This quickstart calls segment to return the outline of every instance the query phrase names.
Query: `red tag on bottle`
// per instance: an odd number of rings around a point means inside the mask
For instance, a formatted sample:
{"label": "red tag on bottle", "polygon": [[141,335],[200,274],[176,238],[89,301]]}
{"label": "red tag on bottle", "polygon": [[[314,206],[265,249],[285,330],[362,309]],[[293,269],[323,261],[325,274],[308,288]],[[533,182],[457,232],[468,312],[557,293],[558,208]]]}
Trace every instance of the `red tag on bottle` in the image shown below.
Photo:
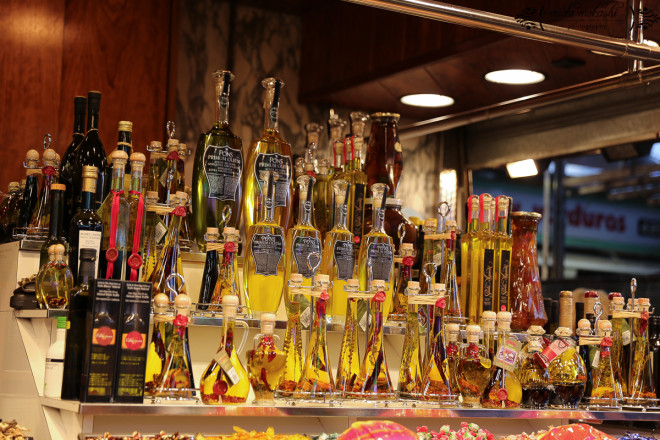
{"label": "red tag on bottle", "polygon": [[379,302],[383,303],[386,299],[386,295],[385,292],[381,291],[379,291],[373,296],[372,301]]}
{"label": "red tag on bottle", "polygon": [[231,242],[227,242],[224,246],[224,251],[227,252],[235,252],[235,247],[236,249],[235,243]]}
{"label": "red tag on bottle", "polygon": [[[118,258],[118,252],[116,248],[113,247],[106,250],[106,261],[110,263],[115,263]],[[113,274],[108,274],[109,277]]]}
{"label": "red tag on bottle", "polygon": [[214,394],[219,395],[223,395],[227,392],[228,388],[228,386],[227,382],[221,379],[215,382],[213,386],[213,390]]}
{"label": "red tag on bottle", "polygon": [[331,298],[325,289],[321,292],[320,296],[320,300],[327,301]]}
{"label": "red tag on bottle", "polygon": [[177,151],[172,151],[167,155],[166,159],[169,160],[177,160],[179,159],[179,155]]}
{"label": "red tag on bottle", "polygon": [[443,297],[442,297],[438,299],[435,304],[435,307],[441,308],[445,308],[446,304],[446,299]]}
{"label": "red tag on bottle", "polygon": [[172,215],[183,217],[187,216],[186,215],[186,208],[183,206],[178,206],[172,211]]}
{"label": "red tag on bottle", "polygon": [[138,254],[133,254],[127,259],[128,266],[132,268],[137,270],[142,266],[143,262],[143,261],[142,257]]}
{"label": "red tag on bottle", "polygon": [[51,166],[46,166],[42,168],[42,174],[45,176],[52,176],[56,174],[55,168]]}
{"label": "red tag on bottle", "polygon": [[178,314],[173,321],[173,323],[175,326],[184,327],[188,324],[188,317],[184,315],[180,314]]}
{"label": "red tag on bottle", "polygon": [[479,357],[479,353],[478,346],[475,344],[470,344],[467,349],[467,353],[468,357],[473,358],[477,358]]}
{"label": "red tag on bottle", "polygon": [[360,238],[359,236],[355,236],[354,238],[354,242],[357,244],[359,244],[361,239]]}
{"label": "red tag on bottle", "polygon": [[501,401],[506,401],[508,398],[508,394],[507,390],[502,388],[503,389],[498,390],[497,393],[497,398]]}
{"label": "red tag on bottle", "polygon": [[410,256],[405,256],[402,261],[403,265],[410,266],[412,266],[414,263],[414,259]]}

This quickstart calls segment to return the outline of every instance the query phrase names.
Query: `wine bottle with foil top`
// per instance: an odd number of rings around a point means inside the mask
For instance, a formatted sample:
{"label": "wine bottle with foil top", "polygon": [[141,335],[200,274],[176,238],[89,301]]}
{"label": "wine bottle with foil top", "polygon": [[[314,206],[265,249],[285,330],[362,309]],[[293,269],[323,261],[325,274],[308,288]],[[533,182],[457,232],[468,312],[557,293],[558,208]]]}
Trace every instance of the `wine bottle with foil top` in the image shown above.
{"label": "wine bottle with foil top", "polygon": [[420,290],[419,282],[415,281],[408,281],[404,290],[400,292],[406,297],[405,302],[406,330],[405,339],[403,345],[397,390],[400,398],[415,397],[421,395],[422,389],[422,364],[420,342],[419,306],[416,302],[407,300],[418,295]]}
{"label": "wine bottle with foil top", "polygon": [[56,152],[48,147],[43,154],[43,167],[41,171],[43,178],[39,197],[27,230],[27,234],[31,236],[44,237],[47,235],[50,222],[51,186],[57,182],[56,173],[57,163]]}
{"label": "wine bottle with foil top", "polygon": [[468,325],[466,329],[467,342],[461,349],[460,358],[458,364],[458,382],[463,399],[463,405],[478,408],[481,406],[480,402],[484,391],[489,382],[491,375],[491,362],[486,347],[478,342],[481,333],[481,329],[479,325]]}
{"label": "wine bottle with foil top", "polygon": [[278,178],[275,184],[272,196],[272,220],[282,228],[288,228],[292,217],[293,173],[293,162],[290,144],[283,139],[278,128],[279,120],[279,108],[284,82],[275,78],[265,78],[262,83],[266,90],[264,103],[265,117],[265,125],[263,134],[251,143],[249,149],[243,197],[244,225],[246,232],[258,221],[260,211],[264,209],[260,204],[265,203],[266,199],[258,197],[267,184],[264,172],[269,172],[277,174]]}
{"label": "wine bottle with foil top", "polygon": [[130,155],[131,172],[130,183],[130,187],[127,200],[129,205],[129,220],[127,242],[127,251],[130,255],[127,258],[127,266],[126,270],[127,276],[131,281],[138,281],[138,276],[144,265],[144,252],[146,229],[146,213],[145,200],[142,193],[143,170],[146,160],[146,156],[142,153],[137,152]]}
{"label": "wine bottle with foil top", "polygon": [[41,248],[40,255],[40,266],[48,261],[48,249],[51,245],[60,244],[64,247],[66,253],[68,249],[68,242],[64,236],[63,231],[64,200],[65,196],[66,188],[64,184],[54,183],[51,186],[50,216],[48,234]]}
{"label": "wine bottle with foil top", "polygon": [[42,298],[47,309],[66,309],[68,304],[70,290],[73,288],[74,281],[68,266],[64,261],[65,247],[61,244],[52,244],[47,252],[52,255],[52,261],[44,265],[37,278],[36,286],[37,296]]}
{"label": "wine bottle with foil top", "polygon": [[254,339],[253,348],[247,352],[246,356],[250,383],[254,392],[255,399],[253,403],[257,405],[275,406],[274,394],[280,381],[284,371],[286,363],[286,354],[276,346],[279,337],[273,334],[277,315],[269,313],[262,313],[260,317],[260,326],[261,332]]}
{"label": "wine bottle with foil top", "polygon": [[331,210],[333,209],[332,200],[332,192],[333,190],[331,184],[332,172],[328,159],[320,159],[318,162],[318,170],[316,173],[316,189],[313,196],[315,225],[323,235],[333,227]]}
{"label": "wine bottle with foil top", "polygon": [[376,183],[383,183],[387,185],[390,194],[395,195],[397,190],[403,166],[402,155],[402,147],[398,135],[398,121],[401,115],[394,113],[373,113],[371,117],[372,122],[365,162],[365,171],[368,177],[368,183],[370,186]]}
{"label": "wine bottle with foil top", "polygon": [[[221,228],[227,226],[238,228],[242,214],[244,161],[241,138],[232,133],[229,122],[229,99],[231,83],[235,76],[229,71],[219,70],[213,73],[215,88],[215,122],[209,131],[200,137],[195,153],[193,169],[192,203],[193,221],[198,248],[203,252],[205,243],[204,236],[207,227]],[[225,206],[229,206],[234,214],[225,225],[222,215]],[[254,203],[256,197],[249,202]]]}
{"label": "wine bottle with foil top", "polygon": [[542,366],[537,357],[543,349],[543,344],[542,340],[544,332],[543,328],[539,326],[531,326],[527,331],[528,335],[527,354],[522,361],[518,374],[522,390],[522,406],[526,408],[539,409],[545,409],[550,401],[551,393],[547,369]]}
{"label": "wine bottle with foil top", "polygon": [[469,312],[472,302],[476,301],[476,291],[478,283],[474,280],[472,260],[477,254],[474,248],[474,235],[478,229],[479,221],[479,201],[478,196],[473,195],[468,198],[468,214],[466,232],[461,238],[461,291],[460,295],[461,309],[469,318]]}
{"label": "wine bottle with foil top", "polygon": [[[284,397],[289,397],[296,388],[302,376],[304,363],[302,344],[302,329],[300,307],[301,299],[299,294],[294,294],[286,309],[287,317],[287,324],[284,343],[284,349],[286,356],[286,364],[284,373],[278,387],[278,393]],[[293,291],[302,286],[303,280],[302,274],[297,273],[290,276],[289,283],[289,289]]]}
{"label": "wine bottle with foil top", "polygon": [[111,155],[111,161],[113,165],[112,188],[99,211],[103,224],[103,233],[99,263],[99,279],[126,280],[126,264],[130,208],[124,188],[124,168],[128,160],[127,154],[121,150],[115,150]]}
{"label": "wine bottle with foil top", "polygon": [[[26,183],[23,195],[23,201],[19,213],[19,217],[15,233],[19,238],[25,235],[34,211],[37,205],[39,197],[39,177],[41,173],[39,166],[39,162],[40,156],[37,150],[32,149],[27,152],[23,165],[26,169]],[[70,205],[68,209],[73,209]]]}
{"label": "wine bottle with foil top", "polygon": [[96,253],[93,261],[94,265],[94,275],[98,274],[99,258],[103,233],[103,223],[101,218],[93,207],[96,190],[96,183],[98,175],[98,171],[95,167],[89,166],[84,166],[82,175],[83,179],[82,209],[72,218],[69,228],[70,245],[69,252],[69,265],[74,279],[77,279],[80,262],[80,250],[84,248],[94,250]]}
{"label": "wine bottle with foil top", "polygon": [[183,274],[180,251],[179,242],[180,229],[183,217],[186,215],[186,210],[184,205],[180,204],[175,207],[171,213],[171,220],[165,238],[164,245],[160,251],[156,267],[153,271],[149,280],[154,284],[154,295],[161,293],[169,294],[172,302],[174,299],[172,289],[181,294],[187,293],[185,285],[183,281]]}
{"label": "wine bottle with foil top", "polygon": [[635,312],[639,313],[639,317],[633,319],[633,338],[632,342],[633,358],[631,372],[629,379],[628,387],[630,398],[630,402],[637,405],[647,403],[649,399],[656,399],[656,392],[654,385],[650,353],[649,328],[649,316],[650,302],[648,298],[639,298],[635,303]]}
{"label": "wine bottle with foil top", "polygon": [[494,273],[495,277],[494,286],[494,310],[502,311],[506,311],[510,310],[509,299],[512,240],[508,230],[509,204],[509,198],[505,196],[499,196],[495,199],[496,207],[495,214],[496,227],[494,235],[495,253],[495,266]]}
{"label": "wine bottle with foil top", "polygon": [[414,263],[415,250],[414,249],[412,243],[402,243],[400,253],[401,260],[398,280],[396,284],[396,291],[391,318],[392,320],[403,321],[407,319],[408,311],[408,306],[407,297],[408,299],[407,288],[412,279],[412,267]]}
{"label": "wine bottle with foil top", "polygon": [[354,382],[359,374],[360,368],[360,358],[358,340],[357,307],[359,286],[359,280],[355,279],[348,279],[345,284],[346,308],[344,329],[340,349],[340,355],[335,382],[337,391],[343,394],[352,392]]}
{"label": "wine bottle with foil top", "polygon": [[[129,121],[119,121],[118,126],[118,136],[117,149],[121,150],[127,153],[129,160],[125,168],[124,181],[124,188],[128,195],[131,187],[132,171],[132,164],[130,159],[132,155],[132,133],[133,123]],[[144,163],[142,165],[144,168]]]}
{"label": "wine bottle with foil top", "polygon": [[345,180],[338,180],[333,183],[335,218],[334,226],[325,236],[320,273],[329,275],[332,286],[332,290],[328,304],[327,314],[331,322],[344,323],[346,315],[347,298],[345,287],[348,280],[354,277],[355,266],[353,248],[353,235],[347,228],[348,201],[350,193],[350,183]]}
{"label": "wine bottle with foil top", "polygon": [[600,343],[597,359],[592,362],[595,370],[593,376],[593,383],[589,401],[590,405],[616,406],[619,405],[623,397],[621,385],[615,378],[611,354],[612,340],[611,336],[612,328],[612,324],[606,320],[598,320],[598,335],[603,338]]}
{"label": "wine bottle with foil top", "polygon": [[76,150],[82,141],[85,135],[85,120],[87,100],[84,96],[76,96],[74,99],[74,121],[73,138],[62,157],[62,161],[60,167],[60,182],[67,186],[65,201],[64,222],[67,235],[68,233],[68,226],[71,220],[76,213],[73,209],[74,192],[73,185],[73,174],[75,163]]}
{"label": "wine bottle with foil top", "polygon": [[[222,258],[219,262],[219,269],[217,281],[214,285],[213,294],[210,303],[213,304],[209,307],[214,310],[214,305],[221,304],[222,298],[228,295],[235,295],[240,298],[240,279],[238,273],[237,257],[238,253],[238,231],[231,227],[225,227],[223,232],[224,242],[222,246]],[[249,303],[247,309],[250,310]]]}
{"label": "wine bottle with foil top", "polygon": [[262,188],[260,220],[247,229],[247,243],[244,282],[245,293],[252,315],[264,312],[276,313],[283,295],[287,263],[287,256],[285,250],[285,237],[284,230],[278,222],[275,216],[276,180],[279,176],[271,171],[265,171],[261,177],[266,183]]}

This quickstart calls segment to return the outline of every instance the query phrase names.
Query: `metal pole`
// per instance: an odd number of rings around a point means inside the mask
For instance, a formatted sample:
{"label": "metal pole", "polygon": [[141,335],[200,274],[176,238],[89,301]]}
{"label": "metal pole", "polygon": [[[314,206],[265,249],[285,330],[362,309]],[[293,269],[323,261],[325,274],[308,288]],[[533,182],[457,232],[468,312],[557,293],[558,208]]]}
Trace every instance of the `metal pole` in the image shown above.
{"label": "metal pole", "polygon": [[551,175],[550,171],[546,169],[543,176],[543,214],[544,218],[542,230],[543,237],[542,246],[542,251],[543,263],[541,269],[541,277],[542,281],[547,281],[549,274],[549,261],[550,255],[549,251],[550,245],[550,223],[551,203]]}
{"label": "metal pole", "polygon": [[[565,249],[565,196],[563,183],[564,173],[564,159],[555,160],[555,182],[553,194],[552,214],[553,226],[553,244],[552,248],[553,260],[551,275],[554,280],[563,279],[563,265]],[[549,216],[545,218],[546,222],[550,221]]]}

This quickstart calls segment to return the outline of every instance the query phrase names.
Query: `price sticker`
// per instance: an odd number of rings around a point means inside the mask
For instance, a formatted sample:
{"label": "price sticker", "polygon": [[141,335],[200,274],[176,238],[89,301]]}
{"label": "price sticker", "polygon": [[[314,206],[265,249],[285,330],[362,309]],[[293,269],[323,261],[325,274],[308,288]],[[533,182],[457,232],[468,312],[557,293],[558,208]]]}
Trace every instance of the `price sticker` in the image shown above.
{"label": "price sticker", "polygon": [[552,360],[561,355],[565,351],[570,347],[569,343],[565,340],[561,338],[558,338],[545,348],[539,356],[542,366],[547,369]]}
{"label": "price sticker", "polygon": [[515,370],[518,357],[522,347],[522,345],[515,337],[508,337],[501,345],[498,350],[497,354],[494,359],[493,364],[507,371],[512,372]]}
{"label": "price sticker", "polygon": [[228,355],[225,349],[223,347],[214,357],[214,359],[225,373],[229,381],[234,385],[238,384],[240,379],[233,365],[232,365]]}

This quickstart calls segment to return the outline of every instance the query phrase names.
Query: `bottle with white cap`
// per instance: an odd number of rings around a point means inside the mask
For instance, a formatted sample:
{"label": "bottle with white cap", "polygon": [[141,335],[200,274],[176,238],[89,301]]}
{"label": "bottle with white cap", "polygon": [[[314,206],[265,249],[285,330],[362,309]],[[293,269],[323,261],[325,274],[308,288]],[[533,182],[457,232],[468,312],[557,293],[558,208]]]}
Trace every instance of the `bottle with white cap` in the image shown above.
{"label": "bottle with white cap", "polygon": [[278,348],[276,342],[279,338],[273,334],[276,321],[276,315],[271,313],[262,313],[260,316],[261,328],[261,332],[254,337],[253,349],[249,350],[246,355],[249,379],[255,396],[254,404],[261,405],[268,405],[273,406],[275,403],[273,397],[276,389],[284,372],[286,361],[286,354]]}
{"label": "bottle with white cap", "polygon": [[404,293],[405,297],[406,317],[406,330],[399,372],[398,391],[401,398],[405,398],[410,397],[414,398],[422,392],[422,365],[420,343],[419,306],[415,301],[417,295],[419,295],[420,289],[419,282],[415,281],[407,281]]}
{"label": "bottle with white cap", "polygon": [[612,340],[611,338],[612,326],[610,322],[606,320],[602,320],[598,322],[598,335],[602,337],[599,348],[599,352],[598,359],[594,360],[593,384],[589,402],[593,405],[618,406],[623,395],[620,383],[616,382],[614,374],[611,354]]}
{"label": "bottle with white cap", "polygon": [[358,299],[354,296],[359,290],[359,280],[355,279],[348,279],[345,286],[347,300],[346,301],[346,316],[342,340],[335,384],[338,392],[344,393],[352,391],[353,382],[359,373],[360,369],[360,359],[358,340],[358,326],[357,319]]}
{"label": "bottle with white cap", "polygon": [[550,400],[551,394],[547,369],[540,364],[538,357],[543,348],[542,336],[545,333],[543,327],[534,325],[527,330],[528,335],[527,353],[529,354],[522,361],[518,376],[522,389],[522,406],[527,408],[538,409],[545,409]]}
{"label": "bottle with white cap", "polygon": [[[302,343],[302,331],[300,303],[299,294],[293,294],[293,299],[296,300],[287,306],[287,325],[284,343],[284,350],[286,354],[286,366],[285,371],[278,385],[278,391],[282,396],[287,397],[291,396],[302,376],[304,361]],[[303,283],[303,278],[302,274],[297,273],[290,276],[289,281],[289,288],[292,292],[301,287]]]}
{"label": "bottle with white cap", "polygon": [[635,404],[645,403],[650,399],[656,399],[656,391],[654,387],[650,355],[649,328],[649,317],[650,303],[649,298],[639,298],[635,303],[635,312],[640,312],[640,318],[633,318],[633,361],[628,386],[631,398]]}
{"label": "bottle with white cap", "polygon": [[478,342],[482,332],[480,325],[468,325],[466,329],[467,341],[462,348],[458,368],[459,385],[463,400],[463,405],[477,408],[481,407],[480,402],[485,389],[489,382],[491,375],[491,364],[486,347]]}
{"label": "bottle with white cap", "polygon": [[489,408],[516,408],[520,406],[522,401],[522,388],[519,380],[516,375],[515,370],[517,366],[517,340],[509,340],[511,319],[511,313],[506,311],[501,311],[497,313],[497,323],[499,340],[498,345],[499,348],[494,361],[495,367],[490,381],[483,394],[481,401],[482,406]]}

